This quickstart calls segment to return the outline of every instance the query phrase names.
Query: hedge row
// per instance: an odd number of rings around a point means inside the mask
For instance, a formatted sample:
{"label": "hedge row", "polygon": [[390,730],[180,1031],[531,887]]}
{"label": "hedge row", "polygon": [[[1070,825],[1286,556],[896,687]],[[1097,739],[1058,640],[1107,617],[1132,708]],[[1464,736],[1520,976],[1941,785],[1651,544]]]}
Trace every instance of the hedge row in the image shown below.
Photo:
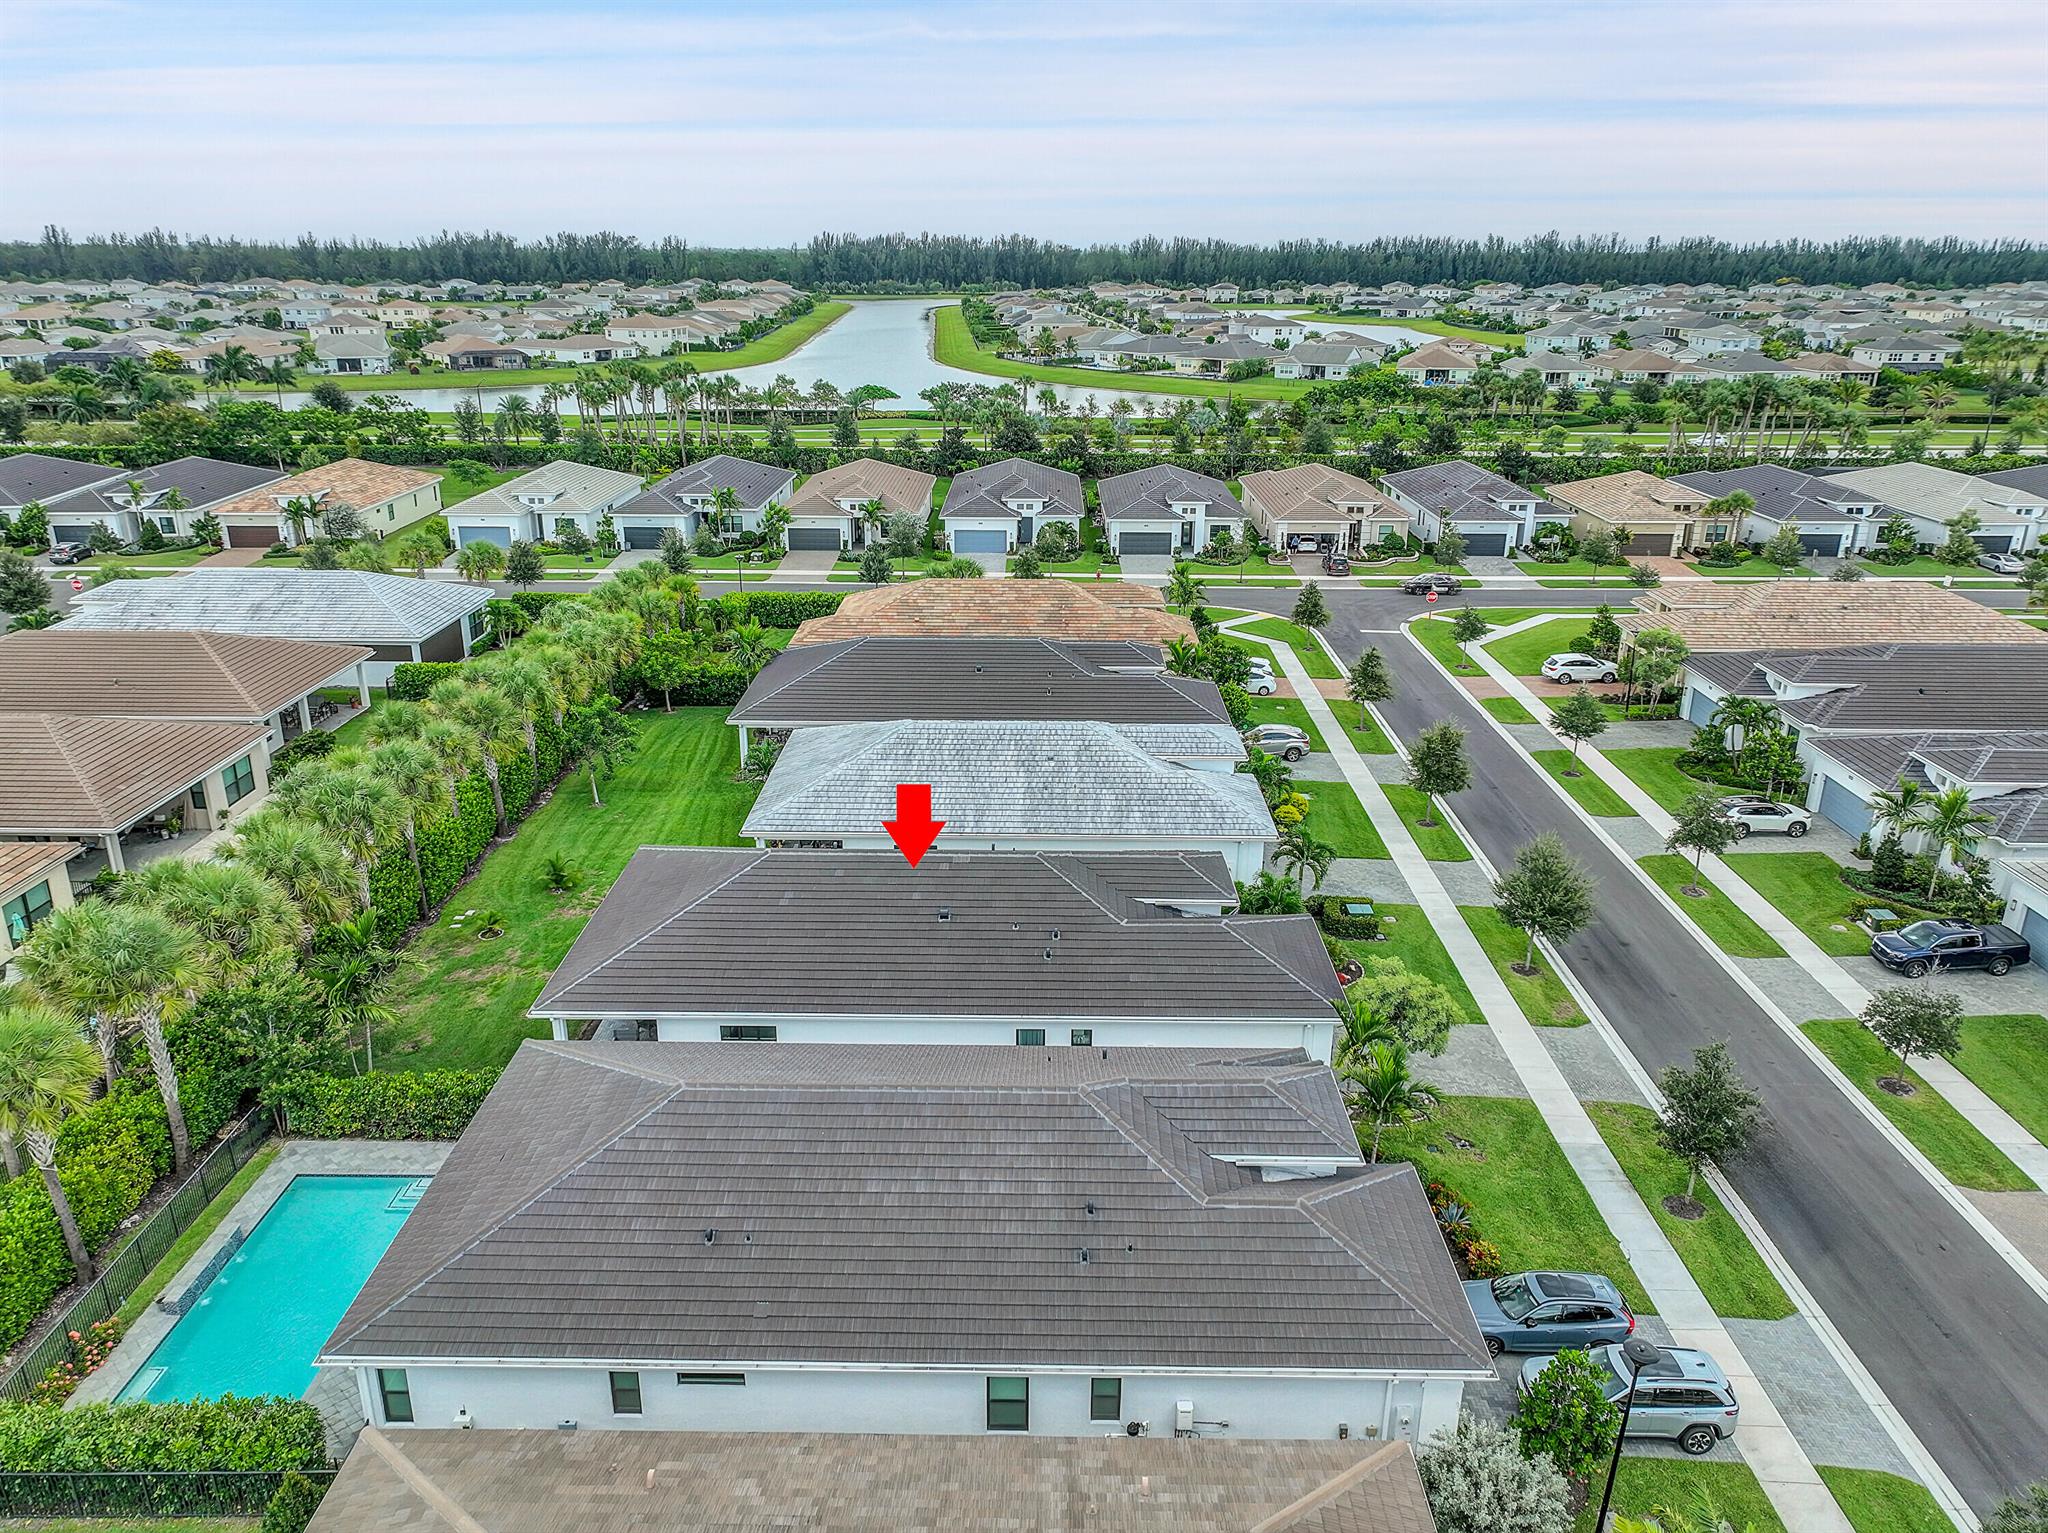
{"label": "hedge row", "polygon": [[457,661],[398,662],[387,685],[387,695],[395,700],[423,701],[439,681],[461,674],[463,662]]}
{"label": "hedge row", "polygon": [[691,665],[666,693],[648,684],[635,666],[622,673],[618,685],[623,695],[639,694],[650,706],[678,705],[731,707],[739,701],[756,673],[728,659],[720,658]]}
{"label": "hedge row", "polygon": [[178,1471],[201,1472],[238,1471],[275,1472],[328,1467],[325,1430],[318,1408],[305,1401],[268,1396],[244,1398],[229,1396],[218,1399],[86,1406],[68,1410],[45,1404],[0,1403],[0,1467],[17,1472]]}
{"label": "hedge row", "polygon": [[499,1077],[498,1069],[421,1072],[382,1072],[361,1076],[301,1075],[286,1086],[281,1105],[292,1133],[314,1138],[348,1138],[452,1140],[459,1137]]}
{"label": "hedge row", "polygon": [[742,593],[734,592],[718,598],[716,604],[743,619],[751,619],[768,628],[793,629],[806,619],[834,614],[849,593],[842,592],[762,590]]}

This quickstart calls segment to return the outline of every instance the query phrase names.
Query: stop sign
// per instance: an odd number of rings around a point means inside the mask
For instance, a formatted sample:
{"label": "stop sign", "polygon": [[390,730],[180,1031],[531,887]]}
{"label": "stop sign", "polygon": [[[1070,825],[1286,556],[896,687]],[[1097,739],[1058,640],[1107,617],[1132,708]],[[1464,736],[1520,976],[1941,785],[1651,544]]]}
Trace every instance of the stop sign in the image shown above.
{"label": "stop sign", "polygon": [[85,583],[82,578],[75,575],[70,578],[69,585],[74,592],[83,591]]}
{"label": "stop sign", "polygon": [[1438,602],[1438,593],[1433,590],[1426,593],[1426,602],[1432,604]]}

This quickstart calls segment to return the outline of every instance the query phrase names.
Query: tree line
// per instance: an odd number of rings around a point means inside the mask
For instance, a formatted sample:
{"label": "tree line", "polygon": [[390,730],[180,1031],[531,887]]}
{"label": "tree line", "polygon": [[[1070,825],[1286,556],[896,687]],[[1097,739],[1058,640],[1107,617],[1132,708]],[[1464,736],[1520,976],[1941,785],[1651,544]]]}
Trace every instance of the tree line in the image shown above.
{"label": "tree line", "polygon": [[492,231],[444,231],[400,243],[303,235],[288,242],[163,231],[74,235],[50,224],[39,239],[0,242],[0,272],[19,279],[86,278],[207,283],[259,276],[345,282],[421,282],[460,278],[483,284],[618,280],[631,283],[778,278],[814,291],[909,291],[1076,286],[1098,281],[1151,281],[1182,288],[1230,280],[1251,288],[1347,281],[1361,284],[1506,281],[1534,287],[1556,282],[1632,283],[1893,282],[1935,288],[2048,278],[2048,247],[2030,241],[1868,236],[1829,241],[1786,239],[1740,244],[1703,235],[1674,240],[1549,233],[1524,237],[1387,236],[1359,242],[1309,239],[1262,244],[1181,236],[1078,246],[1017,234],[998,236],[820,233],[803,245],[752,248],[697,245],[673,234],[652,243],[614,231],[562,232],[531,241]]}

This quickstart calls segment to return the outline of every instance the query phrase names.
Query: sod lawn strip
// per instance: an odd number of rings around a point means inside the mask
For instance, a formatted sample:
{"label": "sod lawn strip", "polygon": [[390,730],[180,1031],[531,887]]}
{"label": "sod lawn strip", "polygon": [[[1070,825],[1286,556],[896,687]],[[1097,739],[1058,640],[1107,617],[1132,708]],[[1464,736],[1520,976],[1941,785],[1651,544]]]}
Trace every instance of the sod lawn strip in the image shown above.
{"label": "sod lawn strip", "polygon": [[[1390,804],[1408,827],[1420,850],[1428,861],[1459,862],[1471,860],[1471,852],[1444,817],[1442,803],[1431,805],[1419,791],[1399,784],[1384,784],[1383,790]],[[1437,821],[1434,825],[1422,824],[1425,814]]]}
{"label": "sod lawn strip", "polygon": [[1984,1191],[2036,1191],[2036,1184],[1916,1073],[1909,1071],[1906,1077],[1916,1089],[1911,1096],[1899,1097],[1882,1088],[1877,1081],[1894,1073],[1896,1060],[1856,1018],[1809,1021],[1801,1029],[1879,1109],[1952,1182],[1961,1187]]}
{"label": "sod lawn strip", "polygon": [[1597,817],[1629,817],[1634,812],[1620,796],[1592,773],[1582,760],[1576,764],[1577,776],[1569,775],[1575,765],[1572,753],[1565,749],[1543,749],[1527,753],[1542,769],[1558,782],[1586,812]]}
{"label": "sod lawn strip", "polygon": [[[1389,1128],[1381,1137],[1381,1159],[1411,1162],[1424,1180],[1441,1180],[1469,1208],[1477,1236],[1498,1246],[1505,1271],[1536,1270],[1600,1272],[1615,1281],[1636,1314],[1654,1312],[1621,1249],[1533,1103],[1519,1099],[1446,1096],[1428,1121]],[[1361,1145],[1370,1148],[1370,1123],[1361,1125]],[[1451,1136],[1470,1142],[1473,1149],[1459,1148]]]}
{"label": "sod lawn strip", "polygon": [[[1705,877],[1695,872],[1691,858],[1671,853],[1639,858],[1638,863],[1669,896],[1678,907],[1728,955],[1740,958],[1773,958],[1786,956],[1781,946]],[[1704,896],[1687,892],[1693,888],[1705,890]]]}
{"label": "sod lawn strip", "polygon": [[[1703,1496],[1711,1499],[1725,1526],[1746,1533],[1788,1533],[1760,1483],[1746,1463],[1641,1456],[1626,1452],[1620,1460],[1612,1506],[1613,1514],[1637,1520],[1649,1519],[1660,1509],[1686,1517],[1699,1511]],[[1596,1492],[1574,1525],[1574,1533],[1592,1533],[1600,1501]]]}
{"label": "sod lawn strip", "polygon": [[1418,905],[1371,901],[1382,923],[1382,940],[1341,939],[1341,946],[1362,961],[1372,958],[1395,958],[1411,971],[1442,985],[1455,998],[1467,1023],[1483,1023],[1484,1017],[1463,976]]}
{"label": "sod lawn strip", "polygon": [[[133,1324],[172,1280],[204,1240],[218,1227],[280,1150],[283,1142],[274,1140],[262,1146],[207,1205],[116,1312],[124,1326]],[[112,1253],[102,1252],[102,1260]]]}
{"label": "sod lawn strip", "polygon": [[1290,647],[1309,676],[1318,679],[1339,679],[1342,673],[1316,636],[1309,630],[1285,619],[1274,617],[1267,617],[1237,625],[1234,631],[1266,640],[1273,644],[1284,644]]}
{"label": "sod lawn strip", "polygon": [[1836,1467],[1818,1467],[1819,1474],[1856,1533],[1953,1533],[1955,1524],[1944,1514],[1928,1490],[1915,1481],[1881,1471]]}
{"label": "sod lawn strip", "polygon": [[1513,675],[1527,678],[1540,675],[1542,663],[1552,654],[1577,650],[1578,642],[1586,633],[1591,614],[1581,617],[1560,617],[1519,632],[1487,642],[1484,646],[1490,656]]}
{"label": "sod lawn strip", "polygon": [[2048,1144],[2048,1017],[2028,1013],[1966,1017],[1962,1022],[1963,1045],[1954,1062],[1963,1073],[2038,1140]]}
{"label": "sod lawn strip", "polygon": [[1605,1142],[1719,1316],[1776,1321],[1796,1313],[1794,1307],[1746,1235],[1703,1178],[1691,1194],[1707,1210],[1700,1219],[1681,1219],[1664,1207],[1663,1198],[1685,1195],[1687,1174],[1684,1164],[1659,1143],[1655,1115],[1647,1108],[1632,1104],[1595,1102],[1585,1104]]}
{"label": "sod lawn strip", "polygon": [[1579,1026],[1588,1020],[1540,948],[1534,956],[1538,974],[1530,977],[1514,972],[1511,966],[1522,961],[1528,939],[1521,929],[1507,924],[1491,906],[1460,906],[1461,914],[1500,974],[1528,1020],[1537,1026]]}
{"label": "sod lawn strip", "polygon": [[1730,852],[1722,854],[1724,863],[1804,932],[1823,952],[1836,957],[1862,956],[1870,950],[1870,935],[1856,924],[1852,909],[1859,894],[1840,880],[1841,865],[1822,852]]}
{"label": "sod lawn strip", "polygon": [[1308,734],[1313,751],[1326,752],[1328,746],[1320,730],[1303,703],[1298,698],[1254,696],[1251,700],[1251,720],[1254,725],[1270,723],[1284,724],[1304,730]]}
{"label": "sod lawn strip", "polygon": [[1480,699],[1480,704],[1490,715],[1503,724],[1531,724],[1539,722],[1516,698],[1501,696]]}
{"label": "sod lawn strip", "polygon": [[1332,847],[1338,858],[1385,860],[1391,855],[1353,789],[1347,783],[1296,778],[1295,788],[1310,800],[1310,808],[1305,823],[1314,837]]}
{"label": "sod lawn strip", "polygon": [[1691,796],[1702,791],[1726,792],[1731,791],[1689,776],[1678,768],[1675,761],[1684,751],[1676,746],[1607,750],[1606,758],[1666,810],[1676,813]]}

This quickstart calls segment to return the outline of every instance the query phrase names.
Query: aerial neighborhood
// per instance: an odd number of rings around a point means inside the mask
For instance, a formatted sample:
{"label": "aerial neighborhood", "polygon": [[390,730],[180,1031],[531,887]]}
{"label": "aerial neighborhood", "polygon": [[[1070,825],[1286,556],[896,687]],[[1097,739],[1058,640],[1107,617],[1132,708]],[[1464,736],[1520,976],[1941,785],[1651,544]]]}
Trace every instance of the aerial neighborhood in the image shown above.
{"label": "aerial neighborhood", "polygon": [[1427,257],[1353,264],[1375,281],[1144,280],[870,281],[690,275],[402,280],[363,254],[347,276],[15,274],[0,283],[0,965],[0,1513],[133,1530],[973,1528],[1400,1533],[1872,1533],[1966,1526],[2043,1489],[2048,1258],[2048,276],[2030,256],[1824,282],[1730,253],[1722,280],[1665,282],[1643,280],[1439,280]]}

